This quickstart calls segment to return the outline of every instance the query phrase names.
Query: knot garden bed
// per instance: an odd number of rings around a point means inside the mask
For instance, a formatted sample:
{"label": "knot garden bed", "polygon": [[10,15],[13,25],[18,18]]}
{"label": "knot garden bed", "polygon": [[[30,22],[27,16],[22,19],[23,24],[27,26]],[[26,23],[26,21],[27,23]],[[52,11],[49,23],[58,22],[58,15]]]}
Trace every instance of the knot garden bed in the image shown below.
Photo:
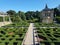
{"label": "knot garden bed", "polygon": [[[48,28],[51,26],[49,26],[45,28],[40,28],[41,26],[42,25],[38,26],[35,25],[37,32],[38,36],[40,40],[37,41],[39,41],[41,45],[60,45],[60,27],[58,28],[59,27],[52,28]],[[41,39],[42,39],[42,40],[41,41]]]}
{"label": "knot garden bed", "polygon": [[[24,26],[23,29],[21,24],[20,26],[22,27],[18,27],[18,23],[17,25],[15,24],[13,25],[14,24],[9,24],[11,25],[4,26],[0,28],[0,45],[21,45],[24,38],[25,34],[26,33],[28,29],[26,28],[29,28]],[[15,27],[14,28],[15,25],[17,26]],[[27,26],[28,26],[28,25],[27,24]]]}

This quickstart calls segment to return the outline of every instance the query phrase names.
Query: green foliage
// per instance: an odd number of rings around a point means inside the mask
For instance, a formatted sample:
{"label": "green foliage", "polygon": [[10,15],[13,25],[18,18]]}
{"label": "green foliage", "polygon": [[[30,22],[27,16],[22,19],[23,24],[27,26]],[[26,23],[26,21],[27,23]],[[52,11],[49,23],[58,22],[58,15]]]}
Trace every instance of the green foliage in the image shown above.
{"label": "green foliage", "polygon": [[22,21],[20,17],[18,16],[20,15],[12,15],[14,16],[10,16],[12,22],[21,22]]}
{"label": "green foliage", "polygon": [[0,17],[0,22],[4,21],[3,20],[3,17]]}
{"label": "green foliage", "polygon": [[[27,20],[29,22],[41,22],[42,20],[41,12],[39,11],[29,11],[25,12],[19,11],[17,13],[13,10],[10,10],[6,12],[10,15],[12,21],[16,21],[19,22],[16,20],[20,20],[19,19],[24,21]],[[56,8],[52,9],[54,10],[54,19],[55,20],[60,23],[60,19],[59,18],[55,18],[55,17],[59,16],[57,17],[60,17],[60,11]],[[19,18],[18,19],[18,17],[19,17]],[[35,20],[36,19],[38,20]]]}
{"label": "green foliage", "polygon": [[9,21],[9,17],[7,16],[5,16],[5,21]]}
{"label": "green foliage", "polygon": [[[26,19],[30,22],[38,22],[36,21],[40,22],[41,20],[41,13],[39,11],[33,12],[35,11],[28,11],[24,14],[26,15]],[[38,20],[35,20],[36,19]]]}
{"label": "green foliage", "polygon": [[55,17],[57,22],[60,23],[60,17],[58,16]]}
{"label": "green foliage", "polygon": [[[38,28],[36,28],[37,32],[39,38],[43,40],[40,40],[41,45],[59,45],[60,43],[60,28],[53,26],[56,28],[50,28],[52,24],[51,23],[50,27],[42,28],[40,28],[41,24],[37,24],[37,23],[34,25]],[[46,25],[48,24],[44,24],[42,25]]]}
{"label": "green foliage", "polygon": [[35,26],[42,27],[60,27],[60,25],[56,23],[47,24],[43,23],[35,23]]}
{"label": "green foliage", "polygon": [[17,13],[13,10],[10,10],[6,12],[10,15],[15,15]]}
{"label": "green foliage", "polygon": [[26,17],[24,12],[18,11],[18,13],[19,17],[23,20],[26,20]]}
{"label": "green foliage", "polygon": [[[18,24],[16,21],[15,23],[8,25],[5,26],[0,28],[0,44],[5,45],[6,45],[6,41],[8,44],[9,45],[14,45],[12,44],[16,42],[18,44],[16,45],[21,45],[24,38],[25,34],[27,30],[28,29],[22,26],[24,25],[28,26],[29,24],[26,22],[21,22],[23,23],[18,22]],[[14,27],[15,26],[17,27]]]}
{"label": "green foliage", "polygon": [[54,16],[57,15],[55,16],[60,16],[60,11],[56,8],[54,8]]}

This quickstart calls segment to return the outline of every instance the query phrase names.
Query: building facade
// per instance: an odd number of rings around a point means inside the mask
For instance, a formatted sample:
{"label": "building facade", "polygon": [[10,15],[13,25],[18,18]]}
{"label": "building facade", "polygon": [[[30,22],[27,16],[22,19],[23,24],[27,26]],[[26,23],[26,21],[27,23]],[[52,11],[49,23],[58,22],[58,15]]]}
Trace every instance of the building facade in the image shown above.
{"label": "building facade", "polygon": [[49,9],[47,5],[47,3],[45,7],[41,12],[42,18],[42,23],[53,23],[54,17],[54,13],[53,9]]}

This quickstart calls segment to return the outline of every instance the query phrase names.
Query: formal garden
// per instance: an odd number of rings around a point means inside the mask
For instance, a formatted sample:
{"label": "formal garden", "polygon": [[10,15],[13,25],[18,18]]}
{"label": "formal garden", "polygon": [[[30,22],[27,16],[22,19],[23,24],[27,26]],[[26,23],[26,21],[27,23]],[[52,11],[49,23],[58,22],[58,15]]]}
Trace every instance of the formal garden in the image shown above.
{"label": "formal garden", "polygon": [[[12,23],[7,25],[3,26],[0,27],[0,45],[21,45],[23,40],[25,36],[25,32],[26,33],[28,29],[29,23],[28,23],[25,21],[19,20],[21,19],[17,16],[10,16]],[[10,18],[6,16],[5,19],[5,21],[8,21],[9,19]],[[2,17],[0,17],[0,22],[4,22]]]}
{"label": "formal garden", "polygon": [[60,27],[60,24],[54,23],[47,24],[45,23],[36,23],[34,24],[38,27]]}
{"label": "formal garden", "polygon": [[[38,41],[39,41],[41,45],[59,45],[60,43],[60,28],[58,24],[56,27],[56,24],[49,24],[51,25],[47,24],[43,24],[43,25],[39,23],[35,23],[35,25],[39,39]],[[42,26],[42,27],[41,28],[41,26]],[[45,26],[46,26],[46,27],[45,28]]]}
{"label": "formal garden", "polygon": [[[3,25],[0,29],[0,44],[3,45],[21,45],[24,38],[25,34],[28,29],[27,25],[28,27],[29,25],[30,24],[26,23],[21,22],[24,24],[19,23],[15,23],[4,26]],[[25,27],[25,25],[26,25],[26,26]]]}
{"label": "formal garden", "polygon": [[[24,39],[26,32],[27,32],[29,26],[29,23],[33,22],[32,23],[36,23],[34,24],[37,31],[37,35],[38,35],[39,39],[38,41],[39,41],[39,42],[41,45],[59,45],[60,44],[60,11],[57,8],[52,9],[54,10],[54,13],[52,12],[53,13],[53,23],[49,23],[50,24],[42,23],[42,16],[40,11],[27,11],[27,12],[18,11],[17,13],[16,11],[13,10],[9,10],[6,12],[8,16],[9,15],[9,17],[6,16],[5,19],[1,17],[0,17],[0,22],[3,22],[3,19],[4,21],[8,21],[9,19],[11,19],[10,21],[13,23],[3,26],[0,27],[0,45],[21,45]],[[47,19],[51,18],[48,16]],[[49,21],[50,22],[49,20],[48,21],[46,19],[45,22],[47,21],[48,22]],[[43,18],[45,19],[43,15]],[[56,22],[54,22],[55,20]],[[9,17],[11,17],[9,18]],[[48,11],[49,12],[49,11]],[[4,16],[3,16],[4,17]],[[44,21],[43,22],[44,22]]]}

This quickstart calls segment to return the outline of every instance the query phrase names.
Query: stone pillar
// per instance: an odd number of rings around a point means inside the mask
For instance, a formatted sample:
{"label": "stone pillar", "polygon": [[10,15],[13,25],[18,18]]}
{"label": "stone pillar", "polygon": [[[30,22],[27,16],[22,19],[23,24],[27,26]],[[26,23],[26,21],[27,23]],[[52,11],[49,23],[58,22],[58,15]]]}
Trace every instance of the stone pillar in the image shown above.
{"label": "stone pillar", "polygon": [[3,23],[5,26],[5,16],[3,16]]}
{"label": "stone pillar", "polygon": [[11,19],[9,15],[9,22],[11,22]]}
{"label": "stone pillar", "polygon": [[3,18],[3,22],[5,22],[5,15]]}

